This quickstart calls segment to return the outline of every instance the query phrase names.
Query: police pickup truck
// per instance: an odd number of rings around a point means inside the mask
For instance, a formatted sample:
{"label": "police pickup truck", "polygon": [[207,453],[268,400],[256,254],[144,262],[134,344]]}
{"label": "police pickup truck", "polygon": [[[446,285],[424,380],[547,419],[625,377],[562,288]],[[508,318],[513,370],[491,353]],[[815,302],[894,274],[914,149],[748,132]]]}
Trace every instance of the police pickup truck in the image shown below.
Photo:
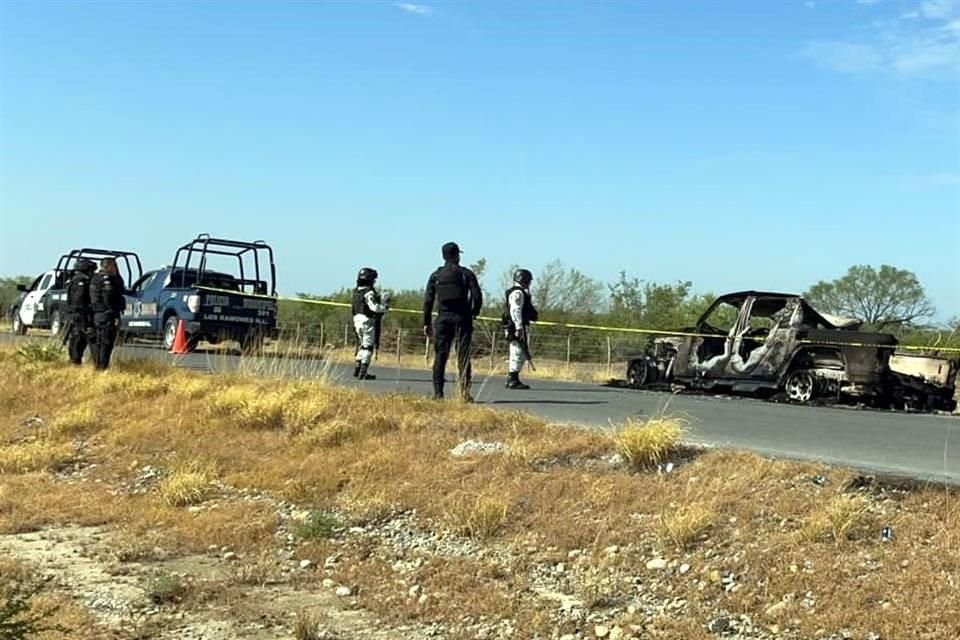
{"label": "police pickup truck", "polygon": [[[184,321],[188,350],[193,350],[201,340],[214,344],[227,340],[236,340],[244,350],[257,348],[268,338],[276,338],[276,279],[272,248],[262,241],[247,242],[215,238],[202,234],[176,251],[173,265],[146,272],[131,286],[126,299],[126,310],[121,318],[120,330],[122,338],[160,338],[168,350],[174,343],[179,321]],[[213,269],[211,262],[228,268]]]}
{"label": "police pickup truck", "polygon": [[73,250],[61,256],[55,268],[39,275],[29,286],[18,285],[19,294],[9,309],[9,315],[13,331],[16,335],[25,335],[29,329],[48,329],[57,337],[63,330],[67,320],[66,301],[66,286],[79,261],[88,260],[96,262],[104,258],[114,258],[126,283],[140,277],[142,270],[140,260],[137,254],[130,252],[88,248]]}

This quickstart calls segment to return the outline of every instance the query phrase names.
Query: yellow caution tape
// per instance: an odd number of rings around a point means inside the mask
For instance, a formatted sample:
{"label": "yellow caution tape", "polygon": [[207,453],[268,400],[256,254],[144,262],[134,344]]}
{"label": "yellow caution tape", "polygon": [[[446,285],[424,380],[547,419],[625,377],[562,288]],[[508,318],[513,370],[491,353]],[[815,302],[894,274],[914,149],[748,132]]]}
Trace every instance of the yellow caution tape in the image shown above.
{"label": "yellow caution tape", "polygon": [[[547,321],[539,321],[534,324],[540,326],[589,330],[602,332],[683,337],[712,338],[726,338],[713,334],[705,334],[690,332],[605,326]],[[960,347],[935,347],[916,345],[889,345],[847,342],[814,341],[801,339],[799,343],[832,346],[874,348],[881,348],[910,351],[930,351],[950,353],[960,353]],[[245,297],[249,297],[343,308],[350,308],[352,304],[328,300],[241,293]],[[422,315],[422,311],[409,309],[391,308],[390,313],[397,313]],[[202,286],[196,288],[216,292],[237,295],[237,291]],[[477,320],[493,322],[500,322],[500,318],[477,316]],[[748,338],[743,339],[764,342],[763,338]]]}

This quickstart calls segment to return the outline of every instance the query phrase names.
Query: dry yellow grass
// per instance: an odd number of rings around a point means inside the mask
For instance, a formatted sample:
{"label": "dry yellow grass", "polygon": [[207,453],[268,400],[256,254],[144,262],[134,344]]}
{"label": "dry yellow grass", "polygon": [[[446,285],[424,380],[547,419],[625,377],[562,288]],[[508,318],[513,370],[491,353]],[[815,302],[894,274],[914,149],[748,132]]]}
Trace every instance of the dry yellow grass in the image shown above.
{"label": "dry yellow grass", "polygon": [[703,534],[711,527],[716,517],[715,511],[711,505],[695,502],[690,504],[681,504],[660,514],[659,521],[659,529],[662,537],[680,549],[687,549]]}
{"label": "dry yellow grass", "polygon": [[199,503],[209,494],[212,488],[211,484],[215,476],[215,471],[211,465],[195,461],[174,465],[159,485],[159,493],[164,502],[172,506],[185,506]]}
{"label": "dry yellow grass", "polygon": [[[876,494],[842,498],[809,481],[814,474],[828,475],[828,487],[844,487],[851,472],[814,465],[767,460],[751,454],[718,451],[687,458],[669,475],[644,470],[645,466],[673,459],[684,424],[627,424],[618,440],[599,432],[554,427],[528,415],[396,395],[376,396],[305,381],[256,380],[241,376],[212,376],[148,367],[119,370],[115,408],[105,402],[93,438],[82,440],[51,427],[34,443],[24,443],[23,417],[39,415],[49,423],[89,399],[90,387],[78,371],[56,362],[25,363],[0,349],[0,377],[11,382],[0,398],[13,409],[0,413],[1,452],[28,444],[74,453],[88,466],[81,481],[68,482],[43,471],[47,464],[0,468],[0,534],[68,524],[120,526],[130,542],[122,545],[123,559],[149,558],[156,546],[166,553],[205,553],[212,544],[239,552],[244,563],[233,576],[251,589],[270,578],[258,559],[275,552],[281,519],[269,502],[239,500],[228,487],[253,490],[346,518],[330,540],[322,537],[301,543],[298,554],[319,566],[333,553],[350,557],[330,571],[337,584],[358,585],[358,602],[385,621],[456,622],[467,616],[514,620],[516,628],[548,638],[555,631],[552,608],[529,598],[528,570],[537,561],[566,562],[572,588],[598,606],[622,598],[624,577],[641,575],[652,550],[693,567],[685,578],[665,575],[656,597],[685,599],[688,607],[679,618],[641,620],[653,637],[704,637],[703,619],[718,607],[761,618],[765,608],[791,594],[817,593],[816,616],[799,616],[789,631],[796,637],[815,637],[821,629],[848,629],[862,637],[872,630],[886,637],[954,637],[955,621],[942,613],[952,610],[956,594],[949,577],[960,567],[960,513],[955,492],[922,488],[894,500]],[[489,558],[433,558],[405,578],[431,596],[422,603],[397,585],[391,557],[349,531],[357,522],[372,523],[402,512],[443,537],[458,531],[521,557],[508,571]],[[217,473],[167,488],[130,496],[128,489],[144,465],[166,468],[171,459],[209,461]],[[509,444],[503,455],[453,458],[448,450],[468,438]],[[196,514],[167,502],[164,495],[193,496],[215,477],[224,483]],[[580,558],[602,556],[597,575],[577,576],[566,555],[576,549]],[[640,472],[626,473],[601,461],[621,446]],[[879,534],[878,508],[895,531],[894,543],[883,545],[866,530]],[[805,528],[816,541],[846,540],[842,555],[830,544],[808,543],[790,534]],[[725,591],[713,575],[735,573],[739,590]],[[231,593],[233,609],[254,608],[253,600]],[[611,544],[632,550],[607,558],[602,551]],[[862,568],[867,555],[879,560],[867,575]],[[309,586],[322,575],[300,577]],[[210,395],[219,398],[216,409],[208,408]],[[694,544],[709,532],[709,544]]]}
{"label": "dry yellow grass", "polygon": [[58,415],[53,422],[53,429],[60,434],[69,435],[81,434],[97,428],[101,422],[94,408],[88,404],[84,404],[64,412]]}
{"label": "dry yellow grass", "polygon": [[297,640],[322,640],[331,636],[321,633],[321,628],[324,618],[318,614],[308,611],[302,611],[297,614],[294,630],[294,638]]}
{"label": "dry yellow grass", "polygon": [[826,505],[809,515],[801,529],[796,533],[796,537],[802,542],[809,543],[822,541],[826,539],[838,544],[842,543],[859,530],[868,522],[868,516],[871,503],[867,497],[861,494],[841,494],[833,497]]}
{"label": "dry yellow grass", "polygon": [[617,453],[629,464],[637,470],[663,463],[667,457],[680,449],[684,430],[684,422],[680,417],[666,416],[659,416],[641,421],[631,420],[612,436]]}
{"label": "dry yellow grass", "polygon": [[0,446],[0,473],[16,473],[20,474],[46,470],[70,459],[72,453],[69,446],[43,440]]}
{"label": "dry yellow grass", "polygon": [[452,502],[451,509],[446,518],[452,528],[463,535],[482,540],[490,537],[497,533],[506,520],[509,508],[509,502],[503,496],[492,493],[477,495],[465,495],[455,498]]}

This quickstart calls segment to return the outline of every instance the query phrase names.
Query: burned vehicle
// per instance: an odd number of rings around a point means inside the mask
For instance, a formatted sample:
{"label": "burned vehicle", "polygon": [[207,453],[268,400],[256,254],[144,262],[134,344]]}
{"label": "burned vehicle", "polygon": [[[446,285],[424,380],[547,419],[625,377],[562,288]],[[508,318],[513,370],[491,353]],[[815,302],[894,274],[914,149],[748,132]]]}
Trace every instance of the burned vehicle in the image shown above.
{"label": "burned vehicle", "polygon": [[[653,340],[645,353],[628,358],[627,381],[634,388],[668,384],[690,389],[719,390],[782,397],[794,403],[834,400],[851,400],[874,406],[892,406],[926,410],[955,408],[953,396],[957,363],[948,363],[946,374],[940,366],[940,384],[910,372],[896,372],[891,366],[898,340],[891,334],[861,331],[859,322],[818,312],[799,295],[756,291],[743,291],[720,296],[693,326]],[[923,369],[925,365],[913,362],[912,369]]]}

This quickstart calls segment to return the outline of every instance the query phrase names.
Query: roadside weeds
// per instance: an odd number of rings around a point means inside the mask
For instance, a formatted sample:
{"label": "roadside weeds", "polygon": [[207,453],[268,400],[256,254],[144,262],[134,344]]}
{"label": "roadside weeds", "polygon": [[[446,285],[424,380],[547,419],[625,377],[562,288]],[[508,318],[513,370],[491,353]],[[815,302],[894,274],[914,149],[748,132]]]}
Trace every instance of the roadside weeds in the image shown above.
{"label": "roadside weeds", "polygon": [[[160,622],[174,629],[177,612],[197,616],[211,606],[243,627],[261,612],[244,594],[271,588],[323,592],[325,610],[366,611],[381,621],[379,629],[442,627],[450,638],[513,632],[515,637],[544,637],[599,625],[620,628],[625,637],[708,637],[707,627],[723,616],[745,637],[816,637],[821,630],[899,637],[949,638],[959,623],[950,613],[958,588],[960,512],[954,491],[938,487],[899,489],[858,480],[847,470],[772,460],[737,452],[689,452],[681,447],[682,424],[666,417],[626,426],[617,435],[551,426],[532,416],[394,395],[378,396],[303,380],[286,381],[233,376],[213,377],[130,361],[104,375],[47,361],[27,362],[0,347],[0,375],[9,382],[0,391],[0,537],[74,526],[106,528],[113,543],[110,561],[118,571],[142,565],[166,572],[141,587],[165,611]],[[301,619],[276,620],[277,627],[310,637],[325,616],[294,607]],[[220,572],[202,580],[165,567],[203,556]],[[466,441],[504,445],[454,457],[450,451]],[[76,625],[84,606],[76,605],[62,623]],[[885,526],[894,533],[887,543],[879,535]]]}

